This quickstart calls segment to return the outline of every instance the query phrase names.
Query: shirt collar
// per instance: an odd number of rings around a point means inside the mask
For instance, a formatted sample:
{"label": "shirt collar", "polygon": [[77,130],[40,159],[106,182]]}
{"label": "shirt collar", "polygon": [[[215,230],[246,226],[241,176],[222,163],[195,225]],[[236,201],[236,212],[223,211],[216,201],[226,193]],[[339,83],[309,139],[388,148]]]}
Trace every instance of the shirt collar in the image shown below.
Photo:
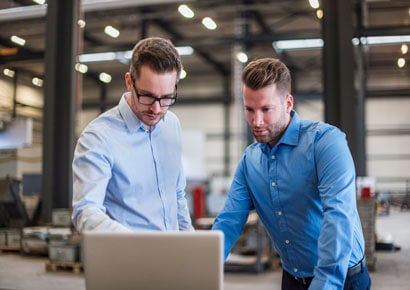
{"label": "shirt collar", "polygon": [[292,118],[290,123],[284,134],[279,142],[285,144],[295,146],[298,144],[299,135],[300,129],[300,125],[301,121],[300,118],[296,112],[297,111],[292,110],[290,114]]}
{"label": "shirt collar", "polygon": [[[296,111],[292,110],[290,113],[292,118],[290,123],[284,134],[277,144],[276,144],[274,148],[276,148],[280,144],[284,144],[292,146],[296,146],[298,143],[299,138],[300,126],[301,121],[299,116]],[[261,143],[260,145],[263,152],[268,153],[272,150],[271,149],[267,143]]]}
{"label": "shirt collar", "polygon": [[[144,124],[139,120],[130,107],[127,102],[127,98],[131,96],[131,92],[125,92],[122,96],[118,105],[120,113],[124,120],[128,130],[132,133],[139,129],[146,131]],[[160,123],[166,120],[165,119],[166,113],[164,116],[156,126],[151,126],[151,131]]]}

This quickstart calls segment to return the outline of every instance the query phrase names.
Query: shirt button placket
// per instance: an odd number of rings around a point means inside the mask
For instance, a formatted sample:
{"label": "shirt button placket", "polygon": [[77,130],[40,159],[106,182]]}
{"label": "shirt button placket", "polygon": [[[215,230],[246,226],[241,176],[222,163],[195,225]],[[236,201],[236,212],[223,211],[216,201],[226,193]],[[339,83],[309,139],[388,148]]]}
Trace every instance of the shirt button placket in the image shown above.
{"label": "shirt button placket", "polygon": [[[277,185],[275,184],[277,183],[273,182],[271,183],[272,187],[275,187]],[[273,160],[275,160],[275,155],[272,155],[271,158]]]}

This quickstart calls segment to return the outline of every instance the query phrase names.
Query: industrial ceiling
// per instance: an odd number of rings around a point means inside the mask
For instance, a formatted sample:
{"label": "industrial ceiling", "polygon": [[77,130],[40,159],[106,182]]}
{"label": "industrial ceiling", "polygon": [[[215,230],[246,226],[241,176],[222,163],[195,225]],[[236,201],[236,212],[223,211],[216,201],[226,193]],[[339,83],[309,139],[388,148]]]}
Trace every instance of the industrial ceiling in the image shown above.
{"label": "industrial ceiling", "polygon": [[[322,32],[322,22],[317,15],[317,9],[312,8],[307,0],[227,0],[175,1],[81,0],[82,18],[86,24],[81,31],[82,38],[79,43],[83,54],[102,52],[123,52],[131,49],[140,38],[148,36],[163,36],[171,39],[176,46],[192,46],[193,54],[182,58],[187,77],[181,81],[179,88],[182,103],[226,101],[227,87],[230,88],[235,68],[233,64],[237,52],[245,52],[249,60],[269,56],[281,58],[291,69],[294,77],[293,94],[300,98],[313,96],[321,97],[323,92],[322,65],[322,52],[320,48],[285,50],[273,46],[273,41],[321,38]],[[366,78],[366,97],[410,97],[410,53],[402,54],[402,44],[409,44],[410,30],[410,0],[357,0],[352,2],[353,32],[356,41],[362,39],[363,46]],[[9,68],[30,76],[44,77],[44,61],[47,5],[39,5],[30,0],[1,0],[0,5],[0,69]],[[108,85],[108,98],[114,105],[124,89],[123,76],[128,69],[128,62],[120,59],[112,61],[87,62],[88,70],[84,75],[84,91],[91,90],[98,82],[98,76],[102,72],[112,75],[112,81]],[[376,36],[396,36],[403,41],[387,44],[366,44],[364,38]],[[182,4],[188,5],[195,14],[193,18],[184,18],[177,9]],[[116,38],[108,37],[103,30],[108,25],[115,27],[121,34]],[[206,29],[202,23],[203,17],[211,17],[218,26],[213,30]],[[15,35],[27,40],[24,46],[18,46],[9,39]],[[408,62],[403,68],[399,68],[397,62],[400,57]],[[93,97],[84,92],[83,98],[84,104]]]}

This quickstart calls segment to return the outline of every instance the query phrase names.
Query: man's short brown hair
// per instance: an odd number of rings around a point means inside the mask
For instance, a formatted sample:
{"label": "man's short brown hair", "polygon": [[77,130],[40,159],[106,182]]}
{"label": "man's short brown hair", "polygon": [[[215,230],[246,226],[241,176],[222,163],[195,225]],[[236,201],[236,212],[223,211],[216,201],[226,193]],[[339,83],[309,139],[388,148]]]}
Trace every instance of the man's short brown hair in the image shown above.
{"label": "man's short brown hair", "polygon": [[158,73],[163,73],[175,71],[177,72],[177,79],[178,81],[182,66],[180,56],[178,52],[170,40],[158,37],[153,37],[149,38],[143,39],[136,44],[133,50],[130,66],[130,71],[132,78],[139,79],[141,67],[144,65],[148,66],[152,70]]}
{"label": "man's short brown hair", "polygon": [[291,89],[291,77],[290,72],[286,65],[278,59],[272,58],[263,58],[251,62],[245,67],[242,73],[242,81],[244,85],[253,90],[257,90],[270,85],[276,84],[277,88],[281,94],[285,96],[290,93]]}

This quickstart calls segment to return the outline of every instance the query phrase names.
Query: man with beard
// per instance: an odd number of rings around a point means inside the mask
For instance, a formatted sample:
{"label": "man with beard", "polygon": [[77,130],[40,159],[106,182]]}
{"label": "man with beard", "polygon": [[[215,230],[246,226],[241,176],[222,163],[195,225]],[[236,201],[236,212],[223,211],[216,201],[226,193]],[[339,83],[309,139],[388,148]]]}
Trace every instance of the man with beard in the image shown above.
{"label": "man with beard", "polygon": [[179,54],[171,42],[161,38],[146,38],[137,43],[133,50],[130,69],[125,75],[125,84],[128,90],[121,98],[117,106],[104,113],[90,123],[82,133],[76,146],[73,163],[73,223],[77,230],[120,231],[155,230],[161,231],[193,230],[185,193],[186,182],[182,167],[181,146],[181,131],[179,119],[167,109],[177,101],[177,84],[182,67]]}
{"label": "man with beard", "polygon": [[371,283],[364,257],[365,248],[361,225],[356,206],[356,193],[354,164],[344,134],[337,128],[326,123],[302,120],[293,109],[294,100],[291,94],[291,77],[288,69],[279,59],[265,58],[248,63],[242,74],[244,107],[246,120],[253,135],[257,142],[247,147],[239,163],[224,207],[216,218],[212,229],[224,231],[225,237],[225,258],[242,232],[250,211],[255,210],[266,229],[281,259],[283,268],[282,283],[282,290],[303,289],[370,289]]}

